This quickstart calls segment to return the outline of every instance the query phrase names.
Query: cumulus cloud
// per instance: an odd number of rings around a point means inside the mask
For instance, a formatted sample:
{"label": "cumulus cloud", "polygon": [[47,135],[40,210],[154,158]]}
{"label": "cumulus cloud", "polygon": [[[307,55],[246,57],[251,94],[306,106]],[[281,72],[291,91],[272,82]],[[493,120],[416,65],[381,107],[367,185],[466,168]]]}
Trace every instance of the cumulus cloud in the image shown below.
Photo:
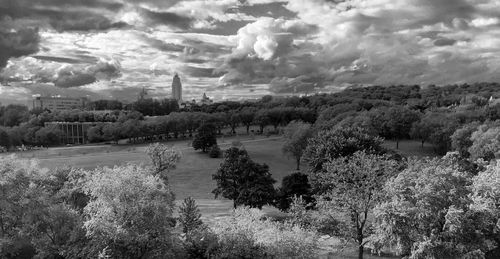
{"label": "cumulus cloud", "polygon": [[[240,29],[235,38],[235,47],[224,63],[219,69],[227,73],[221,78],[221,84],[268,83],[271,91],[279,93],[309,90],[333,85],[342,86],[348,84],[441,84],[499,80],[500,67],[500,25],[500,2],[493,0],[402,0],[398,1],[386,0],[369,1],[365,0],[288,0],[284,6],[297,17],[287,19],[262,18]],[[295,26],[286,27],[287,23]]]}
{"label": "cumulus cloud", "polygon": [[120,76],[120,65],[117,61],[109,60],[100,60],[97,64],[85,67],[85,68],[80,70],[78,67],[70,66],[64,66],[60,68],[55,77],[53,83],[54,81],[55,86],[63,88],[77,87],[93,83],[99,80],[110,80],[116,78]]}

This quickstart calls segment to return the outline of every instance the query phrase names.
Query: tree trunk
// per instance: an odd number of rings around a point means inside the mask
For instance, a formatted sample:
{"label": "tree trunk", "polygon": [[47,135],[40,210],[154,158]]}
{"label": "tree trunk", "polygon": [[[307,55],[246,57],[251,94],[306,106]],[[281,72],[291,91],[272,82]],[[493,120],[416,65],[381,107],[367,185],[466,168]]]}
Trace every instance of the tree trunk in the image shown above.
{"label": "tree trunk", "polygon": [[421,147],[423,150],[424,146],[424,140],[422,140],[421,143]]}
{"label": "tree trunk", "polygon": [[358,252],[358,259],[363,259],[363,253],[364,247],[363,245],[359,245]]}
{"label": "tree trunk", "polygon": [[233,201],[233,208],[236,209],[237,207],[236,201]]}
{"label": "tree trunk", "polygon": [[299,171],[300,169],[300,157],[297,157],[296,160],[296,170]]}
{"label": "tree trunk", "polygon": [[396,139],[396,149],[399,149],[399,139]]}
{"label": "tree trunk", "polygon": [[248,135],[249,133],[249,129],[250,125],[246,125],[246,131]]}

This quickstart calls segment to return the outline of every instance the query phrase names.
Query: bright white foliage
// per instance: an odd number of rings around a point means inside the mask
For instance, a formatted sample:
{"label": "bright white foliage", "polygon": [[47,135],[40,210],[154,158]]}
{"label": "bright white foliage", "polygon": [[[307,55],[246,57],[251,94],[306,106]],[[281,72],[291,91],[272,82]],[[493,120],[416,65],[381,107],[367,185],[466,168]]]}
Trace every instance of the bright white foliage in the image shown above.
{"label": "bright white foliage", "polygon": [[267,254],[279,258],[315,258],[318,244],[318,236],[316,232],[290,223],[284,223],[274,222],[270,220],[263,220],[264,213],[257,209],[251,209],[244,207],[240,207],[234,211],[230,218],[226,218],[218,221],[213,229],[214,233],[223,241],[228,238],[232,238],[236,235],[243,235],[250,240],[253,240],[254,244],[265,248]]}

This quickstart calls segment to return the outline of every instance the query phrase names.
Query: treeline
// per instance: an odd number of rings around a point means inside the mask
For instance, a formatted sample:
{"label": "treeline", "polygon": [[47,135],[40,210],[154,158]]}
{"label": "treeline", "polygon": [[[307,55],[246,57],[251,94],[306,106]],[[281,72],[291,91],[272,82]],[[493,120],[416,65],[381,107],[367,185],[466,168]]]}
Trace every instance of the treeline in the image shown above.
{"label": "treeline", "polygon": [[[131,104],[125,105],[117,101],[102,100],[89,103],[89,110],[75,110],[55,112],[36,110],[29,111],[26,107],[18,105],[0,106],[0,123],[3,127],[2,131],[9,136],[10,143],[2,142],[1,146],[34,145],[55,145],[59,144],[55,137],[46,135],[62,134],[55,128],[43,129],[45,122],[55,121],[76,122],[94,122],[99,124],[87,132],[91,142],[106,141],[128,138],[132,141],[151,139],[161,139],[186,135],[190,136],[202,121],[212,121],[219,130],[228,126],[233,132],[237,126],[247,127],[247,133],[251,125],[259,126],[259,132],[263,132],[266,127],[271,126],[277,131],[277,127],[282,126],[293,120],[300,119],[304,121],[314,123],[318,117],[315,128],[327,128],[337,124],[367,128],[371,132],[389,139],[394,139],[398,144],[400,139],[414,139],[434,144],[436,152],[443,154],[451,148],[451,135],[462,126],[473,121],[483,122],[500,118],[500,102],[494,98],[500,98],[498,91],[500,85],[493,83],[480,83],[470,85],[430,86],[423,88],[419,86],[392,86],[352,87],[338,93],[298,97],[278,98],[266,96],[255,102],[237,102],[229,101],[180,109],[175,101],[166,99],[162,100],[142,99]],[[158,117],[144,120],[148,116]]]}
{"label": "treeline", "polygon": [[195,112],[175,112],[165,116],[159,116],[142,120],[132,118],[125,120],[119,120],[113,123],[102,123],[88,129],[88,137],[91,142],[108,141],[117,141],[121,139],[127,139],[131,142],[154,140],[165,140],[170,138],[191,137],[201,125],[205,123],[214,125],[218,134],[222,134],[222,129],[227,128],[231,128],[231,133],[235,134],[237,126],[244,125],[248,135],[251,125],[259,126],[259,133],[263,134],[266,128],[270,126],[276,131],[278,126],[284,126],[294,120],[300,120],[312,123],[316,120],[316,115],[313,110],[305,108],[279,107],[259,110],[246,107],[236,111],[211,113]]}

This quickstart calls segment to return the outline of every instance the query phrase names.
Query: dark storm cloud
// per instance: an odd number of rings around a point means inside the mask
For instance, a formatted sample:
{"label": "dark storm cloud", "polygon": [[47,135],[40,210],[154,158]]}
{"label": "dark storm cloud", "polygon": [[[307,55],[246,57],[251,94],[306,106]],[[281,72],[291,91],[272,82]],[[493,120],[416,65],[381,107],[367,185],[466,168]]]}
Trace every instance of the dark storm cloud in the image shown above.
{"label": "dark storm cloud", "polygon": [[188,29],[193,21],[193,19],[189,17],[184,16],[171,12],[159,12],[141,8],[140,12],[150,23],[155,24],[171,25],[181,29]]}
{"label": "dark storm cloud", "polygon": [[140,36],[140,38],[146,43],[152,47],[161,51],[170,52],[181,52],[184,50],[185,46],[180,45],[172,43],[164,42],[164,41],[152,38],[145,35]]}
{"label": "dark storm cloud", "polygon": [[74,64],[81,63],[81,60],[70,58],[61,57],[43,56],[39,55],[35,55],[31,57],[45,61],[51,61],[61,63],[65,63]]}
{"label": "dark storm cloud", "polygon": [[87,55],[78,55],[72,56],[75,58],[69,57],[48,56],[40,55],[34,55],[33,58],[44,61],[50,61],[59,63],[78,64],[95,63],[99,60],[95,57]]}
{"label": "dark storm cloud", "polygon": [[64,70],[62,70],[58,73],[57,78],[54,82],[55,86],[62,88],[66,88],[82,86],[88,84],[94,83],[98,79],[93,75],[82,72],[76,72]]}
{"label": "dark storm cloud", "polygon": [[278,1],[270,3],[258,4],[251,5],[245,4],[245,1],[243,1],[243,4],[229,9],[225,11],[228,13],[243,13],[252,16],[256,17],[267,16],[275,18],[279,18],[281,17],[288,18],[292,18],[296,16],[296,13],[289,10],[285,7],[287,1]]}
{"label": "dark storm cloud", "polygon": [[214,72],[214,68],[204,68],[192,66],[186,66],[182,69],[184,73],[189,75],[191,77],[218,77],[222,76],[222,73],[216,73]]}
{"label": "dark storm cloud", "polygon": [[434,43],[435,46],[448,46],[452,45],[456,43],[456,40],[447,38],[440,38],[434,41]]}
{"label": "dark storm cloud", "polygon": [[8,24],[0,22],[0,70],[6,66],[8,60],[12,57],[19,57],[35,53],[38,51],[39,47],[40,37],[38,33],[38,29],[26,28],[16,30],[13,28],[8,26]]}
{"label": "dark storm cloud", "polygon": [[105,12],[116,12],[122,8],[123,4],[114,1],[94,0],[4,0],[0,6],[0,18],[8,17],[11,19],[15,19],[33,26],[50,26],[59,31],[75,30],[79,31],[96,30],[107,30],[113,28],[120,28],[127,25],[121,22],[112,22],[109,18],[105,16]]}

